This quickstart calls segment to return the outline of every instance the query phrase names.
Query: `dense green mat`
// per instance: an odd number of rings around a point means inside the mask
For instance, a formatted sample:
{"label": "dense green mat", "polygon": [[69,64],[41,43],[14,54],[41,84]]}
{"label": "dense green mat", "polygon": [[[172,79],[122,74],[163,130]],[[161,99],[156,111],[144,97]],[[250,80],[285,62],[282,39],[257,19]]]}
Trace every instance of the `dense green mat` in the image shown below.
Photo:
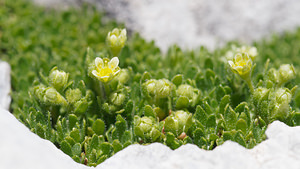
{"label": "dense green mat", "polygon": [[[291,33],[287,33],[254,43],[258,53],[251,67],[254,89],[251,93],[246,82],[231,69],[226,59],[230,51],[237,52],[232,46],[240,47],[242,45],[235,42],[228,43],[225,47],[214,51],[209,51],[204,47],[190,51],[182,50],[174,44],[164,56],[153,42],[147,42],[137,34],[130,34],[126,44],[119,56],[121,72],[108,83],[103,83],[92,77],[89,71],[90,64],[93,64],[96,57],[105,57],[112,58],[105,42],[107,33],[116,27],[125,27],[114,21],[110,21],[92,7],[87,5],[77,10],[71,9],[60,11],[35,6],[24,0],[1,0],[0,5],[0,59],[9,62],[12,68],[12,97],[11,112],[30,129],[41,137],[50,140],[59,148],[78,162],[91,166],[95,166],[122,149],[131,144],[148,144],[154,142],[160,142],[174,149],[186,143],[193,143],[201,148],[210,150],[223,143],[227,140],[233,140],[247,148],[251,148],[265,139],[264,132],[268,124],[275,120],[280,120],[291,126],[300,125],[300,92],[294,87],[300,83],[300,29]],[[51,69],[55,66],[69,75],[66,84],[60,89],[56,89],[49,76]],[[50,89],[58,93],[55,98],[65,99],[64,104],[57,100],[49,100],[47,93]],[[283,64],[293,64],[296,74],[288,78],[289,71],[283,71],[292,67],[279,68]]]}

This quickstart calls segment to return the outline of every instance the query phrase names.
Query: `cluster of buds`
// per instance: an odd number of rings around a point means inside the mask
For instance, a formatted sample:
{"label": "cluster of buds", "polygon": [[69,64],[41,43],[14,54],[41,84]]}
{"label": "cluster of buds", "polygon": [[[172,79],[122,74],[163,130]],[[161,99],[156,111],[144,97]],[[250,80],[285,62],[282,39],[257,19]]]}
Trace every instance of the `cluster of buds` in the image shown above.
{"label": "cluster of buds", "polygon": [[47,105],[51,106],[58,105],[62,106],[68,109],[77,114],[81,114],[85,112],[90,104],[91,104],[89,97],[91,95],[91,91],[87,91],[87,95],[83,98],[81,90],[77,89],[67,89],[65,92],[65,88],[69,88],[67,86],[69,74],[63,71],[58,70],[55,66],[50,72],[48,79],[49,85],[48,87],[42,84],[39,85],[34,87],[34,94],[39,101],[44,104]]}
{"label": "cluster of buds", "polygon": [[91,95],[91,91],[87,91],[87,96],[85,97],[82,96],[82,92],[77,88],[75,89],[68,89],[65,94],[66,96],[66,98],[69,104],[69,106],[73,107],[73,109],[76,114],[82,114],[86,111],[88,107],[91,103],[91,101],[89,101],[89,95]]}
{"label": "cluster of buds", "polygon": [[164,130],[164,132],[170,132],[177,136],[179,139],[183,139],[181,135],[185,135],[192,124],[192,115],[191,113],[180,110],[179,111],[173,112],[165,119]]}
{"label": "cluster of buds", "polygon": [[50,105],[60,105],[67,106],[68,104],[66,100],[55,88],[51,87],[46,87],[43,85],[39,85],[34,87],[34,94],[39,100],[40,101],[45,104]]}
{"label": "cluster of buds", "polygon": [[[256,108],[260,111],[266,111],[271,113],[266,117],[268,119],[264,119],[270,121],[277,120],[284,120],[288,117],[290,108],[290,103],[292,99],[292,92],[287,88],[268,89],[263,87],[258,87],[255,91],[253,95],[253,102]],[[267,103],[269,104],[263,104],[261,103],[265,101],[269,102]]]}
{"label": "cluster of buds", "polygon": [[159,137],[160,139],[162,134],[159,130],[158,124],[157,124],[155,119],[152,117],[150,117],[146,116],[142,117],[135,116],[134,123],[134,130],[135,134],[143,140],[146,141],[154,142],[159,140]]}

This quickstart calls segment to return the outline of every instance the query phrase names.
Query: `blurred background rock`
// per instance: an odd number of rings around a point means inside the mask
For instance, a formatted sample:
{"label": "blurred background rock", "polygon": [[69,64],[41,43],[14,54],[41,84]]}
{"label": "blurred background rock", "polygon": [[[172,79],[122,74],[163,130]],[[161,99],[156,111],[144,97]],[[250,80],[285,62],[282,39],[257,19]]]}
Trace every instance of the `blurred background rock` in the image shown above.
{"label": "blurred background rock", "polygon": [[209,0],[211,1],[202,0],[110,0],[32,0],[40,5],[59,8],[66,8],[72,6],[78,7],[84,3],[94,4],[100,10],[104,11],[108,16],[116,19],[120,22],[124,22],[127,28],[131,31],[138,31],[146,40],[155,40],[156,44],[165,52],[170,45],[175,43],[186,49],[192,49],[204,45],[210,49],[214,49],[223,45],[228,41],[237,40],[243,43],[250,43],[264,37],[269,37],[274,33],[281,33],[285,31],[292,31],[300,25],[300,1],[296,0],[262,0]]}

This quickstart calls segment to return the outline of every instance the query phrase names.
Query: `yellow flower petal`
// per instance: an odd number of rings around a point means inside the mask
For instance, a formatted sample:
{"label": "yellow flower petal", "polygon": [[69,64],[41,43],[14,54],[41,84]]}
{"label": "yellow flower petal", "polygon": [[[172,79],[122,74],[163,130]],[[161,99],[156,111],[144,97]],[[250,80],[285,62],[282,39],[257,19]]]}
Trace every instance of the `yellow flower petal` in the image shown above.
{"label": "yellow flower petal", "polygon": [[228,64],[229,64],[231,68],[234,68],[235,66],[234,62],[230,60],[229,62],[228,60]]}
{"label": "yellow flower petal", "polygon": [[236,54],[234,58],[234,62],[237,63],[241,61],[243,60],[241,59],[243,59],[241,54],[239,53],[237,54]]}
{"label": "yellow flower petal", "polygon": [[93,70],[92,73],[95,77],[98,77],[98,72],[95,70]]}
{"label": "yellow flower petal", "polygon": [[124,36],[126,37],[127,32],[126,29],[122,29],[121,34],[119,35]]}
{"label": "yellow flower petal", "polygon": [[113,70],[117,67],[119,63],[119,59],[117,57],[113,57],[108,64],[108,67]]}
{"label": "yellow flower petal", "polygon": [[96,67],[100,69],[104,66],[103,61],[101,58],[97,57],[95,60],[95,63]]}
{"label": "yellow flower petal", "polygon": [[114,28],[111,33],[117,36],[118,36],[120,31],[119,30],[118,28]]}

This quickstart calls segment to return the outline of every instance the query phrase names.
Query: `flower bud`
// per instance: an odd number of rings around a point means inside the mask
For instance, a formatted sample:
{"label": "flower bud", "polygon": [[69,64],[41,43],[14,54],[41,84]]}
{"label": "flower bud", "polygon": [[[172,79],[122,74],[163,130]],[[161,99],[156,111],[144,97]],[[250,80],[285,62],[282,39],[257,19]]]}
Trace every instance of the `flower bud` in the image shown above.
{"label": "flower bud", "polygon": [[128,69],[121,69],[119,75],[117,76],[117,80],[118,79],[120,83],[124,84],[128,82],[129,78],[130,78]]}
{"label": "flower bud", "polygon": [[190,123],[192,116],[192,114],[190,113],[188,113],[184,111],[180,110],[181,111],[176,111],[175,114],[175,119],[177,119],[178,123],[178,127],[181,128],[186,131],[189,128],[185,128],[190,125],[187,123]]}
{"label": "flower bud", "polygon": [[125,100],[126,96],[122,93],[112,93],[109,98],[111,102],[112,103],[117,106],[121,106]]}
{"label": "flower bud", "polygon": [[45,94],[43,98],[43,101],[47,104],[63,105],[66,106],[67,104],[67,102],[63,96],[52,87],[49,87],[45,89]]}
{"label": "flower bud", "polygon": [[72,104],[76,102],[81,99],[82,95],[81,91],[77,88],[78,89],[68,89],[66,92],[66,98],[68,102]]}
{"label": "flower bud", "polygon": [[49,81],[52,86],[57,90],[60,90],[61,89],[67,84],[68,80],[69,74],[63,71],[61,71],[57,70],[57,67],[54,67],[51,71],[49,75]]}
{"label": "flower bud", "polygon": [[43,101],[43,98],[45,94],[46,87],[43,85],[37,85],[39,86],[35,86],[34,89],[34,95],[41,101]]}
{"label": "flower bud", "polygon": [[142,130],[144,133],[149,132],[151,130],[153,123],[152,119],[149,117],[144,116],[144,117],[141,118],[138,125],[139,125],[139,126]]}
{"label": "flower bud", "polygon": [[288,64],[284,64],[280,66],[279,71],[279,84],[282,84],[288,82],[290,80],[295,78],[296,77],[296,73],[294,68],[293,65]]}
{"label": "flower bud", "polygon": [[278,104],[289,103],[291,102],[292,96],[291,92],[287,89],[285,88],[280,88],[276,90],[275,95],[276,97],[276,101]]}
{"label": "flower bud", "polygon": [[259,88],[256,88],[253,94],[253,100],[255,105],[257,105],[262,99],[266,97],[269,92],[269,89],[261,87],[257,87]]}
{"label": "flower bud", "polygon": [[284,88],[280,88],[275,91],[275,103],[274,107],[271,112],[271,119],[274,120],[284,120],[287,118],[289,111],[290,107],[289,103],[291,102],[292,96],[291,92],[288,89]]}
{"label": "flower bud", "polygon": [[120,52],[124,46],[127,39],[126,33],[127,35],[126,29],[120,29],[116,28],[109,32],[106,39],[111,52],[113,55],[114,56],[118,56]]}
{"label": "flower bud", "polygon": [[150,134],[151,139],[152,141],[156,141],[161,135],[161,133],[157,128],[153,127],[152,128],[149,134]]}
{"label": "flower bud", "polygon": [[152,142],[156,141],[160,138],[161,134],[161,133],[157,124],[156,123],[155,119],[152,117],[145,116],[141,118],[142,117],[135,116],[134,125],[134,131],[135,135],[140,137],[141,138],[145,141],[148,142]]}
{"label": "flower bud", "polygon": [[280,120],[284,121],[287,117],[289,113],[289,109],[290,109],[289,103],[285,102],[287,103],[280,104],[276,103],[275,106],[271,112],[271,119],[274,120]]}
{"label": "flower bud", "polygon": [[169,80],[165,79],[161,79],[157,81],[155,86],[156,92],[156,97],[161,98],[165,98],[171,95],[172,90],[173,86],[173,85]]}
{"label": "flower bud", "polygon": [[156,84],[157,80],[153,79],[151,79],[144,83],[145,87],[146,86],[147,91],[150,96],[154,96],[156,91],[155,92],[156,88]]}
{"label": "flower bud", "polygon": [[166,118],[164,128],[166,132],[171,132],[176,135],[178,136],[183,132],[188,132],[186,131],[190,128],[192,121],[192,114],[184,111],[179,110],[181,111],[177,111]]}
{"label": "flower bud", "polygon": [[227,51],[225,55],[225,58],[228,60],[233,60],[234,56],[234,52],[230,50],[231,51]]}
{"label": "flower bud", "polygon": [[87,100],[86,99],[82,99],[78,101],[74,104],[74,112],[77,114],[81,114],[85,113],[88,108],[89,104]]}
{"label": "flower bud", "polygon": [[275,83],[278,83],[279,81],[279,74],[277,70],[273,68],[271,68],[268,72],[267,74],[269,79],[270,80]]}
{"label": "flower bud", "polygon": [[177,90],[177,95],[180,96],[184,96],[188,98],[188,99],[192,99],[194,95],[194,88],[192,86],[185,84],[183,84],[179,86]]}

